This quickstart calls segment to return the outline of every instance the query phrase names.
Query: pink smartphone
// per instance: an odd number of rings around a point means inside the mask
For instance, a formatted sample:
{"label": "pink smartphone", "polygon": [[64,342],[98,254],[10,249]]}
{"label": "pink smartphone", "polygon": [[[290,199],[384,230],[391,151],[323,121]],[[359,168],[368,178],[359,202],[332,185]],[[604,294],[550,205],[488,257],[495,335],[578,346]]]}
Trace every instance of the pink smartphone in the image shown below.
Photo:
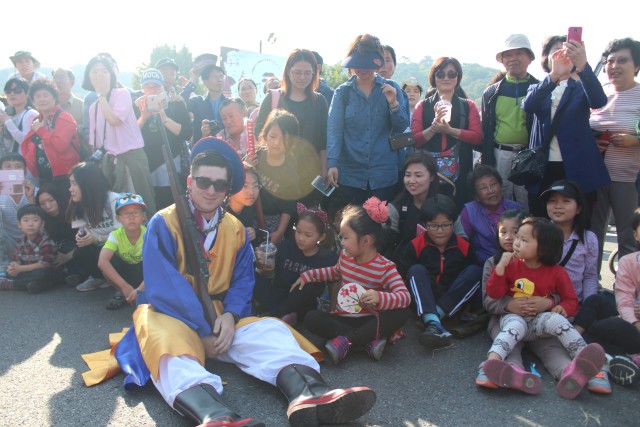
{"label": "pink smartphone", "polygon": [[569,27],[568,32],[567,38],[567,42],[571,40],[574,40],[580,43],[582,42],[582,27]]}

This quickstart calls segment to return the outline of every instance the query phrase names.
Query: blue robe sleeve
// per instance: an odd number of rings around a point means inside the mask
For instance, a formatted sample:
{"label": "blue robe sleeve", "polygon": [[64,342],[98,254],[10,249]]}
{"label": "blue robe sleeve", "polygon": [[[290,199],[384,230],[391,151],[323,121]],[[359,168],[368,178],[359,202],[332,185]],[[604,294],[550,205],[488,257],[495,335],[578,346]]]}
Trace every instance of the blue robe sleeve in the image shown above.
{"label": "blue robe sleeve", "polygon": [[246,235],[244,244],[240,249],[237,254],[230,285],[224,299],[224,311],[234,313],[242,317],[246,317],[251,314],[253,290],[255,284],[254,261],[254,255],[250,240],[245,230]]}
{"label": "blue robe sleeve", "polygon": [[205,318],[203,309],[192,286],[177,268],[176,255],[177,245],[162,215],[156,213],[149,223],[143,245],[143,270],[146,295],[150,304],[157,310],[181,321],[197,332],[200,337],[210,335],[212,331]]}

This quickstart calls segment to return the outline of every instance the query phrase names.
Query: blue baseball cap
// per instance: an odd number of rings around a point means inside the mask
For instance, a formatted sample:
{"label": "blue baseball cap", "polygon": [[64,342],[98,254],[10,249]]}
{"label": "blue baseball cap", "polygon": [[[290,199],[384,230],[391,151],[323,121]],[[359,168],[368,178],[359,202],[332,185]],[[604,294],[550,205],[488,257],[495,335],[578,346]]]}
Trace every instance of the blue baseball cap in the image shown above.
{"label": "blue baseball cap", "polygon": [[141,196],[133,193],[123,193],[116,199],[115,210],[118,214],[119,209],[125,206],[136,205],[140,206],[146,211],[147,207],[144,201]]}
{"label": "blue baseball cap", "polygon": [[142,86],[148,83],[154,83],[160,85],[158,86],[163,86],[164,82],[164,78],[160,71],[154,68],[149,68],[142,73],[140,80],[140,85]]}

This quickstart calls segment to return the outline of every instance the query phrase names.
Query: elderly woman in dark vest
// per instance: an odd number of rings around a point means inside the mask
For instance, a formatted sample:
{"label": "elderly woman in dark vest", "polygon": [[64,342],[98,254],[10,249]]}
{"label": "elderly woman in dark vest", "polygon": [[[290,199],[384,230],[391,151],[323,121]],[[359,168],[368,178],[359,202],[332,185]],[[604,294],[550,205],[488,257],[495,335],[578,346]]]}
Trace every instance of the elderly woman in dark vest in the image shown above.
{"label": "elderly woman in dark vest", "polygon": [[[467,175],[472,168],[473,161],[472,146],[481,144],[482,132],[479,112],[474,102],[469,100],[461,87],[462,69],[458,60],[451,57],[441,57],[434,62],[429,74],[429,81],[431,88],[425,95],[425,99],[417,104],[411,120],[411,129],[416,140],[416,150],[432,153],[435,158],[440,172],[457,184],[455,200],[459,207],[473,198],[473,194],[464,184]],[[448,101],[448,107],[439,101]]]}

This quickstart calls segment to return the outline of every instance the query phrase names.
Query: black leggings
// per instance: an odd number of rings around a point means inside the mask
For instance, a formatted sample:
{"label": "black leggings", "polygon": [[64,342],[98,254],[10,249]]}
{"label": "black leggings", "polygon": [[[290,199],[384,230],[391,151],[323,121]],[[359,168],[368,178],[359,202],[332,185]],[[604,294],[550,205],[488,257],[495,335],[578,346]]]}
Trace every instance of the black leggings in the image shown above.
{"label": "black leggings", "polygon": [[254,299],[258,306],[256,311],[260,314],[268,314],[275,317],[281,317],[290,313],[297,313],[298,321],[302,321],[305,317],[307,313],[317,307],[317,298],[322,295],[325,287],[325,283],[308,283],[302,289],[298,288],[292,292],[289,291],[290,287],[276,284],[272,280],[266,279],[256,273],[256,281],[254,289]]}
{"label": "black leggings", "polygon": [[[346,336],[353,345],[359,346],[363,346],[377,338],[376,333],[378,329],[378,320],[375,316],[349,317],[333,314],[317,310],[313,310],[308,313],[304,322],[307,329],[315,334],[327,339],[332,339],[338,336]],[[379,317],[379,337],[383,338],[387,338],[407,322],[410,312],[409,308],[381,311]]]}
{"label": "black leggings", "polygon": [[104,277],[101,271],[98,267],[98,259],[102,246],[91,244],[86,246],[76,248],[73,254],[73,262],[80,269],[84,275],[102,279]]}
{"label": "black leggings", "polygon": [[606,352],[612,355],[629,354],[640,353],[640,331],[633,325],[619,317],[616,305],[614,294],[596,294],[587,298],[583,303],[578,314],[573,323],[585,329],[584,338],[588,343],[594,342],[600,344]]}

